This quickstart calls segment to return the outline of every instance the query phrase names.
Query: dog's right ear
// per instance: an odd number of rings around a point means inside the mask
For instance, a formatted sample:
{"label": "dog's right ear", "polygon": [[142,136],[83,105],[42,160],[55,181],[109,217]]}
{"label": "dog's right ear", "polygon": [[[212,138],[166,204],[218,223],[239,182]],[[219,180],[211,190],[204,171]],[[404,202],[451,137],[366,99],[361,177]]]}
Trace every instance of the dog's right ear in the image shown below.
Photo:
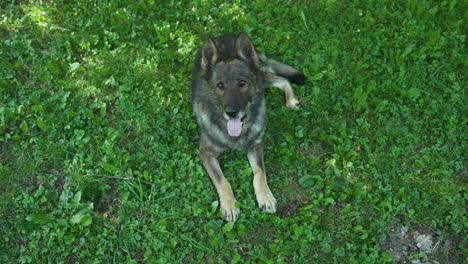
{"label": "dog's right ear", "polygon": [[208,71],[211,67],[213,65],[216,63],[219,57],[219,52],[214,41],[210,38],[208,38],[205,42],[202,47],[201,66],[202,70],[204,71]]}

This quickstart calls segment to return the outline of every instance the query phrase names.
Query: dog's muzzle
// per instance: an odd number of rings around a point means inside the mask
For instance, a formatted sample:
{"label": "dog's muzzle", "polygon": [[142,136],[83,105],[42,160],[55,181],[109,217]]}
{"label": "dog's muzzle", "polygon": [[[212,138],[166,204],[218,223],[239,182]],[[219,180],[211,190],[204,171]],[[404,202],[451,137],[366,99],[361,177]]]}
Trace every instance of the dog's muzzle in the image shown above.
{"label": "dog's muzzle", "polygon": [[245,112],[236,112],[235,114],[232,112],[225,112],[224,117],[227,121],[227,130],[229,135],[233,137],[237,137],[241,134],[243,126],[243,122],[245,118],[246,117]]}

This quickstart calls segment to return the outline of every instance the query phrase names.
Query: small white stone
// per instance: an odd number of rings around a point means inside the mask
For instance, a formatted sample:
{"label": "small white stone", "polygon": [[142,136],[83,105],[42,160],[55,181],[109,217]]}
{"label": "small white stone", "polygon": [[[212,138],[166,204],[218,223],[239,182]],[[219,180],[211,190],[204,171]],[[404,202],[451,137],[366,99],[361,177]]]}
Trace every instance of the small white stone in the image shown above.
{"label": "small white stone", "polygon": [[417,242],[418,249],[419,248],[426,253],[430,253],[432,250],[432,244],[433,244],[431,235],[426,235],[422,234],[424,235],[419,235],[415,237],[415,241]]}

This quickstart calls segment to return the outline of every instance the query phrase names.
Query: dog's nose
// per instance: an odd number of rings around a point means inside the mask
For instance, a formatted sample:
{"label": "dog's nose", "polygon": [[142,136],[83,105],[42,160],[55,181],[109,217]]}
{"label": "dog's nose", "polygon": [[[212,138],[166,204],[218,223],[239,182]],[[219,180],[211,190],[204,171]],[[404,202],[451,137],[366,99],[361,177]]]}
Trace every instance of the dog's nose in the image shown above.
{"label": "dog's nose", "polygon": [[226,113],[229,117],[233,118],[237,117],[237,116],[239,112],[234,110],[230,110],[232,111],[226,111]]}
{"label": "dog's nose", "polygon": [[224,108],[226,115],[230,117],[230,118],[234,118],[237,117],[237,116],[240,111],[240,106],[237,104],[226,104]]}

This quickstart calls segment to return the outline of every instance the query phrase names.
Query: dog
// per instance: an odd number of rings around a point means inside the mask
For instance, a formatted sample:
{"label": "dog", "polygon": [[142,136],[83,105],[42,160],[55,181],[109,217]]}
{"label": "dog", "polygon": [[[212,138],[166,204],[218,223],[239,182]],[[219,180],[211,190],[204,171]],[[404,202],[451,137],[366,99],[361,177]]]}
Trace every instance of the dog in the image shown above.
{"label": "dog", "polygon": [[306,83],[306,78],[302,72],[290,66],[269,58],[263,54],[257,52],[251,40],[244,32],[237,34],[227,34],[214,38],[207,38],[196,56],[192,75],[191,88],[191,106],[200,129],[200,155],[204,166],[218,192],[222,218],[227,221],[236,221],[240,215],[240,210],[236,205],[236,199],[229,183],[224,176],[218,160],[219,155],[227,150],[238,151],[246,151],[248,159],[254,174],[253,184],[257,202],[261,210],[271,213],[276,213],[277,202],[268,185],[265,171],[262,138],[266,125],[265,88],[272,87],[278,87],[285,92],[287,107],[298,108],[298,99],[292,88],[291,83],[302,85]]}

